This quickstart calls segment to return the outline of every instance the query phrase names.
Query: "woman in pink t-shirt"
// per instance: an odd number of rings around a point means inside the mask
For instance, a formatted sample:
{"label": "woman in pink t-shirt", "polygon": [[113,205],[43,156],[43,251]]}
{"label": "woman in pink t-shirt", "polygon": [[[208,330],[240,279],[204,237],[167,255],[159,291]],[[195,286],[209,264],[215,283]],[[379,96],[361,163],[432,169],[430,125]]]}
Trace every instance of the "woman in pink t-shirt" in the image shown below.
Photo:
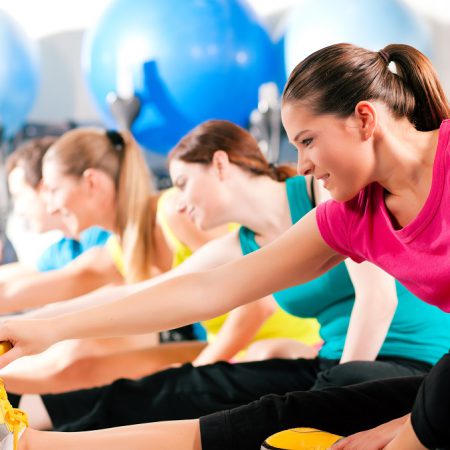
{"label": "woman in pink t-shirt", "polygon": [[[450,125],[442,121],[450,116],[450,109],[441,86],[428,59],[414,48],[403,45],[389,45],[377,53],[344,43],[319,50],[301,62],[290,76],[283,95],[282,119],[289,138],[299,152],[298,171],[322,180],[334,199],[306,216],[280,238],[262,249],[234,262],[210,271],[187,275],[145,289],[118,301],[55,318],[38,320],[10,319],[0,326],[0,340],[10,340],[15,347],[0,359],[1,366],[25,354],[35,353],[60,340],[157,331],[204,319],[290,286],[313,279],[349,256],[357,261],[370,260],[389,272],[425,301],[450,311],[450,251],[449,202],[450,176],[448,139]],[[297,426],[311,426],[346,435],[378,426],[374,429],[351,437],[335,445],[335,449],[362,449],[415,450],[450,446],[450,357],[448,353],[427,376],[385,380],[338,388],[265,397],[248,405],[194,420],[136,425],[132,427],[72,434],[27,431],[19,442],[19,449],[71,448],[148,449],[154,442],[157,449],[248,450],[257,449],[266,436],[282,429]]]}

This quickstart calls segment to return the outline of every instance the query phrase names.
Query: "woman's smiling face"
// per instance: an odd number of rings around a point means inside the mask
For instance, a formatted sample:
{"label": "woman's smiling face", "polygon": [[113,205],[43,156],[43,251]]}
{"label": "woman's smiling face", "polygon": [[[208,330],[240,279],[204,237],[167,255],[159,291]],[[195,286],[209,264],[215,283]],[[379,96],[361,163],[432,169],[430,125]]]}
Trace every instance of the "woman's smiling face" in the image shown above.
{"label": "woman's smiling face", "polygon": [[196,163],[188,163],[174,158],[170,163],[170,173],[174,186],[180,190],[178,210],[187,214],[197,227],[204,230],[208,230],[223,224],[223,205],[222,201],[223,187],[212,165],[208,165]]}
{"label": "woman's smiling face", "polygon": [[330,115],[314,115],[306,107],[293,103],[286,103],[282,109],[282,121],[290,141],[296,148],[298,152],[298,162],[297,169],[299,174],[304,175],[310,174],[323,182],[324,186],[335,200],[346,201],[352,198],[370,182],[370,175],[373,169],[372,146],[362,135],[360,120],[353,115],[347,118],[340,118]]}
{"label": "woman's smiling face", "polygon": [[82,231],[91,226],[96,225],[93,221],[86,209],[86,203],[89,202],[89,196],[83,184],[83,179],[78,179],[72,176],[66,175],[61,171],[57,163],[51,162],[46,162],[43,166],[43,182],[45,193],[45,198],[48,212],[51,214],[57,213],[61,215],[61,219],[69,230],[71,235],[76,236]]}

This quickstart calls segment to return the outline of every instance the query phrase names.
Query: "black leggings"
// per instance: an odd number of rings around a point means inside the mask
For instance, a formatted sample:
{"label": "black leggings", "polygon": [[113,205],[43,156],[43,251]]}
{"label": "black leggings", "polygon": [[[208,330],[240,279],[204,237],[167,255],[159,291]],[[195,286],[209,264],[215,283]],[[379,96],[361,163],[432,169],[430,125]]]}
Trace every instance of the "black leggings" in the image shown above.
{"label": "black leggings", "polygon": [[424,374],[432,367],[425,363],[399,358],[387,358],[375,362],[357,363],[349,363],[337,366],[337,361],[316,358],[291,360],[275,359],[265,361],[235,364],[219,363],[196,368],[189,364],[177,369],[171,369],[137,380],[121,380],[104,387],[55,395],[44,395],[43,399],[52,420],[55,429],[63,431],[80,431],[156,421],[197,418],[204,415],[244,405],[268,394],[284,394],[291,391],[302,391],[334,385],[344,385],[376,378],[399,377]]}
{"label": "black leggings", "polygon": [[412,412],[411,421],[416,434],[424,446],[428,448],[450,448],[450,353],[442,358],[425,378],[423,383],[420,388]]}
{"label": "black leggings", "polygon": [[268,395],[248,405],[202,417],[200,421],[202,446],[202,450],[223,450],[232,448],[236,450],[259,450],[262,442],[272,434],[285,429],[302,426],[317,428],[345,436],[374,427],[412,412],[412,421],[413,427],[422,444],[430,449],[441,448],[450,449],[450,355],[446,354],[428,375],[378,380],[344,387],[319,389],[306,392],[293,392],[286,395]]}
{"label": "black leggings", "polygon": [[202,446],[202,450],[259,450],[263,441],[272,434],[285,429],[302,426],[316,428],[344,436],[371,428],[410,412],[423,377],[399,378],[375,381],[344,387],[305,392],[293,392],[283,396],[269,395],[248,405],[202,417],[200,421]]}

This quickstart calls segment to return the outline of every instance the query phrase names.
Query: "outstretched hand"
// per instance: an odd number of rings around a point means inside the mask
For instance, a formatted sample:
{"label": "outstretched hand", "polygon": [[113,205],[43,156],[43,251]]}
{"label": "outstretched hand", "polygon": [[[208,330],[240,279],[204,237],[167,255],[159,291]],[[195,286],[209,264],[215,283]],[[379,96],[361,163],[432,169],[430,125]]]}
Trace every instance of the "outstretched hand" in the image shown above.
{"label": "outstretched hand", "polygon": [[13,347],[0,356],[0,368],[4,367],[13,361],[23,356],[39,353],[47,349],[53,343],[51,338],[52,334],[52,330],[48,327],[45,320],[31,319],[8,319],[0,323],[0,341],[8,341]]}
{"label": "outstretched hand", "polygon": [[342,439],[335,443],[329,450],[380,450],[385,448],[397,435],[399,433],[408,417],[408,415],[383,424],[372,429],[357,433]]}

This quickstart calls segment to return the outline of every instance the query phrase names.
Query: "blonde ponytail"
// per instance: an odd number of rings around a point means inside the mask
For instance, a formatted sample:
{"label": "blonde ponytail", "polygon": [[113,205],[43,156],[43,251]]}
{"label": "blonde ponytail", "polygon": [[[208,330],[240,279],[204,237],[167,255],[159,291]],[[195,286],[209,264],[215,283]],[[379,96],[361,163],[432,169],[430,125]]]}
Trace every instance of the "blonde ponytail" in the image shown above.
{"label": "blonde ponytail", "polygon": [[120,237],[124,256],[126,282],[135,282],[150,278],[151,274],[152,258],[154,248],[153,239],[153,234],[155,222],[155,213],[152,209],[151,198],[152,191],[150,174],[145,160],[140,149],[130,133],[122,130],[121,134],[125,143],[121,161],[117,187],[117,201],[116,228]]}

